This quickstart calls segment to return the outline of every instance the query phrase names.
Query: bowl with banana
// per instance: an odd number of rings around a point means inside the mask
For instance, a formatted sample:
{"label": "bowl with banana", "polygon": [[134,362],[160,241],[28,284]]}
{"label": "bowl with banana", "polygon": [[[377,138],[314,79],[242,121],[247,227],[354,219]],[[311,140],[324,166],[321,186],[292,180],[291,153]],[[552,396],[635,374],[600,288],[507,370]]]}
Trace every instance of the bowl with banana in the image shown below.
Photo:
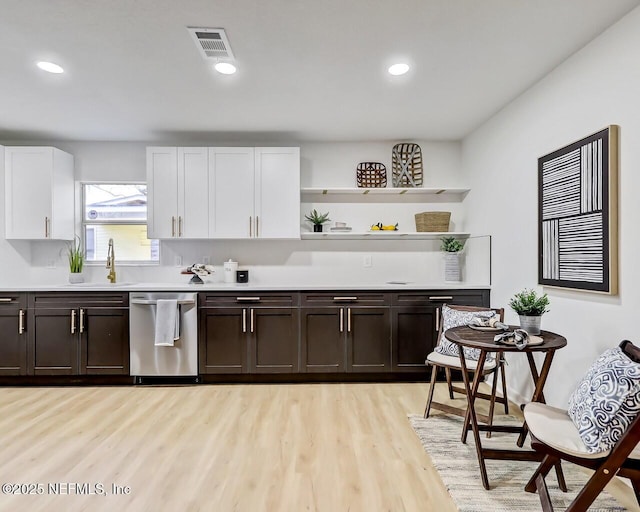
{"label": "bowl with banana", "polygon": [[398,229],[398,222],[394,225],[384,225],[380,222],[370,226],[372,227],[369,229],[372,231],[397,231]]}

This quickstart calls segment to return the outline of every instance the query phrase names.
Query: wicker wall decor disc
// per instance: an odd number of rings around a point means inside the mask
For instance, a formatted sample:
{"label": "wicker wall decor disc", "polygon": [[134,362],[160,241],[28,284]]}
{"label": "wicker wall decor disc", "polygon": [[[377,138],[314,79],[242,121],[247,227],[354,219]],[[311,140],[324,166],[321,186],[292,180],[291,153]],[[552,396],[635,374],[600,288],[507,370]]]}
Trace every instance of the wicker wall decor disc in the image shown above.
{"label": "wicker wall decor disc", "polygon": [[386,187],[387,183],[386,168],[383,163],[375,162],[363,162],[358,164],[356,176],[357,186],[361,188],[381,188]]}
{"label": "wicker wall decor disc", "polygon": [[401,143],[394,146],[392,152],[392,182],[394,187],[418,187],[422,186],[423,180],[423,169],[421,148],[418,144],[410,143]]}

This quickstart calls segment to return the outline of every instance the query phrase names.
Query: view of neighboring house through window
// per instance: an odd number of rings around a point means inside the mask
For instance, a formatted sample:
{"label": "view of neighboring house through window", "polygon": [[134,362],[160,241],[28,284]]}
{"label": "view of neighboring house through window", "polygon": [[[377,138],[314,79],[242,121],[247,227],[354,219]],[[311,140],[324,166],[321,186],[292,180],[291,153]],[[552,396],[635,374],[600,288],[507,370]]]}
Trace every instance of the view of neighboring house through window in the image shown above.
{"label": "view of neighboring house through window", "polygon": [[159,261],[159,249],[158,240],[147,239],[147,184],[125,184],[87,183],[82,185],[83,217],[83,228],[87,261],[106,261],[109,239],[113,238],[116,254],[116,262],[155,262]]}

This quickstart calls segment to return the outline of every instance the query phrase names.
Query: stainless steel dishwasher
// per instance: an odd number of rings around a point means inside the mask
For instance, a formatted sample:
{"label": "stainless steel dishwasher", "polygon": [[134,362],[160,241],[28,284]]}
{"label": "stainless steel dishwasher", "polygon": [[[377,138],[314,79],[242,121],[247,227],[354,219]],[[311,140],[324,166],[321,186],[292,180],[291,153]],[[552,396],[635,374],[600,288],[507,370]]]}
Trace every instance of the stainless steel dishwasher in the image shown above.
{"label": "stainless steel dishwasher", "polygon": [[[132,292],[130,296],[130,374],[136,378],[136,382],[141,382],[143,377],[196,377],[197,382],[198,370],[198,354],[197,293],[165,292],[146,293]],[[177,301],[179,328],[179,336],[172,346],[155,346],[155,335],[157,303],[158,299],[172,299]]]}

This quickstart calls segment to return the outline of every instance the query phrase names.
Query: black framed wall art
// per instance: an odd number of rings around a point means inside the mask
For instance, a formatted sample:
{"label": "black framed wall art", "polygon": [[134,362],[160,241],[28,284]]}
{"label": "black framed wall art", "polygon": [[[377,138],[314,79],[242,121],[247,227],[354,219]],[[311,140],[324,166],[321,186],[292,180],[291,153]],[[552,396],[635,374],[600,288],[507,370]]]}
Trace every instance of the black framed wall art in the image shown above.
{"label": "black framed wall art", "polygon": [[612,125],[605,129],[538,159],[539,201],[539,284],[613,294],[617,294],[617,220],[618,126]]}

